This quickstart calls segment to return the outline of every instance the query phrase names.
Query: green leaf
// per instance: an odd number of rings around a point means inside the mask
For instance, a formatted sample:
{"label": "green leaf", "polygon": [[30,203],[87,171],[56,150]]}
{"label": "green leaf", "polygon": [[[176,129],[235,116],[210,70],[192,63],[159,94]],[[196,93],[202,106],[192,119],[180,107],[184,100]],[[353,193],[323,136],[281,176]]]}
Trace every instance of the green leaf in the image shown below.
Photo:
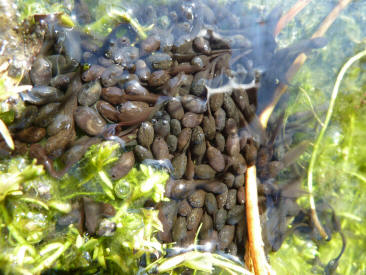
{"label": "green leaf", "polygon": [[103,247],[100,247],[99,251],[98,249],[98,254],[97,258],[98,262],[102,267],[103,268],[105,269],[106,268],[106,264],[104,256]]}
{"label": "green leaf", "polygon": [[9,148],[13,150],[14,148],[14,143],[11,136],[9,131],[7,127],[4,122],[0,119],[0,132],[6,143],[9,147]]}
{"label": "green leaf", "polygon": [[35,165],[35,161],[21,170],[20,171],[19,166],[25,159],[17,159],[19,160],[14,160],[9,163],[9,167],[7,172],[0,172],[0,202],[5,199],[6,196],[16,192],[20,191],[20,184],[33,179],[43,174],[44,173],[43,166]]}
{"label": "green leaf", "polygon": [[72,208],[70,203],[66,202],[58,201],[56,200],[52,200],[47,203],[49,207],[50,207],[62,213],[66,213],[64,214],[71,212]]}
{"label": "green leaf", "polygon": [[1,112],[0,114],[0,118],[5,124],[9,124],[13,122],[15,117],[15,111],[13,110],[8,110],[10,111]]}

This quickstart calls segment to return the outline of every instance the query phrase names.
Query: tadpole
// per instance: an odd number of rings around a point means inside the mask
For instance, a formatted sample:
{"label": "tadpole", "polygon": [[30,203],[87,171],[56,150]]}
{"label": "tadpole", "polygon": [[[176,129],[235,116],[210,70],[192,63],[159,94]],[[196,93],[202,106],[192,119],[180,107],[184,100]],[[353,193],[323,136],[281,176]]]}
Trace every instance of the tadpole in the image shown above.
{"label": "tadpole", "polygon": [[341,237],[342,241],[342,247],[340,252],[337,257],[336,257],[328,262],[326,266],[324,267],[324,271],[326,275],[331,275],[335,274],[337,268],[339,263],[339,261],[343,254],[345,250],[346,246],[346,238],[341,228],[340,222],[336,214],[335,215],[335,211],[328,203],[328,207],[331,208],[332,212],[332,218],[331,220],[334,231],[339,233]]}

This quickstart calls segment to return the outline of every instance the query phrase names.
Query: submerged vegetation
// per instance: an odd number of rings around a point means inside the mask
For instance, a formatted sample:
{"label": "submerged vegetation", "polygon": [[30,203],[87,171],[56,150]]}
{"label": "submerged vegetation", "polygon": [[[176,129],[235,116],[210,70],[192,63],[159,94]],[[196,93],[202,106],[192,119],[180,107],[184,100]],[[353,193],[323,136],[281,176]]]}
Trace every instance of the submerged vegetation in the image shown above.
{"label": "submerged vegetation", "polygon": [[[156,238],[156,233],[162,230],[162,225],[158,217],[158,211],[148,206],[164,201],[165,184],[169,176],[168,171],[160,170],[143,164],[134,168],[122,179],[112,180],[107,173],[124,149],[117,142],[103,142],[90,148],[81,161],[75,166],[60,181],[50,177],[40,165],[26,157],[13,157],[0,161],[0,268],[6,274],[38,274],[51,268],[55,270],[67,268],[85,274],[105,273],[128,274],[162,273],[179,274],[187,268],[195,270],[195,274],[215,272],[222,274],[242,274],[246,272],[240,260],[206,252],[196,244],[188,249],[172,256],[171,245],[161,244]],[[297,141],[311,140],[313,147],[319,133],[324,129],[323,138],[319,141],[312,173],[313,191],[320,220],[330,237],[330,241],[323,240],[314,232],[294,228],[294,232],[284,242],[278,252],[270,254],[271,264],[278,274],[323,274],[324,270],[330,274],[362,274],[366,272],[366,256],[363,252],[366,248],[366,212],[362,209],[366,198],[366,148],[364,144],[366,137],[366,123],[364,117],[366,110],[366,98],[364,92],[366,85],[365,58],[358,61],[346,72],[334,102],[333,113],[327,129],[323,128],[331,90],[337,72],[348,57],[365,49],[365,34],[357,20],[365,20],[362,10],[366,11],[364,7],[356,12],[352,5],[349,14],[342,15],[329,34],[337,37],[330,41],[325,51],[317,54],[297,75],[287,97],[280,103],[280,107],[286,107],[284,124],[291,123],[291,118],[300,112],[311,110],[310,120],[304,122],[304,129],[295,133],[293,139]],[[108,1],[85,1],[90,5],[93,18],[99,19],[90,24],[84,24],[83,30],[99,36],[111,31],[119,19],[129,22],[143,40],[151,25],[142,26],[115,1],[110,5]],[[66,12],[70,7],[51,1],[19,0],[20,13],[18,17],[20,21],[31,18],[32,14],[64,13],[62,20],[70,25],[77,24],[71,14]],[[285,45],[300,37],[285,36],[292,33],[295,28],[304,27],[300,32],[303,37],[308,37],[315,27],[316,20],[335,1],[324,1],[319,7],[319,13],[313,21],[306,21],[310,11],[306,9],[295,23],[291,22],[279,38],[280,44]],[[112,214],[98,216],[101,225],[92,232],[87,222],[93,223],[92,218],[83,213],[90,204],[94,207],[104,205],[112,208]],[[15,119],[16,111],[7,109],[6,104],[1,104],[0,131],[11,148],[12,142],[3,121],[8,125]],[[3,73],[0,82],[0,96],[2,100],[9,96],[9,86],[16,87],[18,82],[9,82]],[[303,154],[298,165],[306,171],[314,153],[311,148]],[[59,223],[60,217],[67,219],[79,219],[80,227]],[[308,209],[309,197],[306,193],[298,202]],[[346,236],[346,248],[339,262],[337,258],[343,247],[342,233]],[[344,37],[336,36],[341,30],[348,34]],[[340,229],[336,224],[336,218],[340,219]],[[63,168],[61,163],[55,162],[56,167]],[[248,6],[255,5],[254,1],[248,1]],[[302,188],[307,191],[306,179]],[[344,44],[350,47],[343,51]],[[13,90],[19,92],[22,88]]]}
{"label": "submerged vegetation", "polygon": [[[362,89],[366,82],[363,57],[349,68],[341,82],[339,94],[336,96],[332,119],[329,127],[324,133],[324,139],[319,141],[318,155],[314,169],[314,176],[313,181],[315,190],[313,190],[318,206],[319,219],[330,233],[332,229],[332,221],[327,220],[333,211],[338,216],[341,230],[332,232],[330,241],[320,240],[310,234],[305,239],[303,235],[291,235],[276,254],[271,256],[274,268],[282,274],[290,274],[303,272],[310,273],[320,273],[336,259],[342,251],[343,245],[346,247],[340,260],[337,271],[341,274],[363,274],[365,270],[363,254],[359,252],[365,249],[366,226],[364,222],[365,212],[361,210],[363,203],[366,199],[363,189],[365,183],[364,158],[364,147],[362,141],[365,137],[365,126],[363,116],[365,109],[365,105],[363,101],[364,93]],[[295,102],[307,102],[307,95],[301,94],[296,98]],[[305,164],[313,153],[309,152],[302,157]],[[311,101],[318,100],[321,95],[310,94]],[[300,200],[304,205],[308,205],[308,197],[304,197]],[[325,117],[325,114],[318,113],[313,116]],[[347,238],[343,244],[342,233]],[[324,126],[314,125],[319,129]],[[294,253],[300,257],[293,257]],[[328,206],[332,206],[333,210]]]}
{"label": "submerged vegetation", "polygon": [[[163,199],[164,187],[168,174],[163,171],[158,171],[147,166],[141,165],[139,170],[133,168],[126,177],[114,183],[114,192],[110,188],[110,183],[104,175],[109,163],[114,161],[113,155],[119,146],[108,143],[99,145],[95,145],[88,151],[73,177],[64,177],[60,183],[44,173],[42,166],[37,165],[21,157],[12,159],[2,164],[0,197],[1,201],[1,246],[3,252],[0,259],[2,270],[6,273],[32,274],[39,273],[51,267],[55,269],[63,269],[66,262],[69,270],[87,268],[88,272],[95,272],[108,266],[108,272],[114,272],[127,274],[136,273],[138,269],[138,260],[144,254],[161,253],[163,249],[161,244],[153,237],[155,232],[162,229],[156,210],[143,207],[147,200],[152,200],[157,203]],[[113,217],[102,221],[97,232],[98,238],[82,234],[74,225],[64,226],[58,217],[63,216],[67,219],[77,218],[79,212],[75,210],[76,205],[75,200],[69,200],[84,195],[96,202],[100,201],[114,208]],[[101,217],[89,217],[86,210],[85,222],[86,226]],[[88,201],[91,205],[96,204]],[[59,229],[57,234],[55,228]]]}
{"label": "submerged vegetation", "polygon": [[[365,213],[361,208],[366,200],[364,189],[365,170],[363,168],[365,155],[363,141],[365,137],[365,125],[363,116],[365,111],[364,98],[365,76],[365,59],[361,58],[349,68],[343,78],[336,98],[330,123],[319,146],[313,173],[313,192],[317,206],[318,214],[323,225],[331,229],[333,222],[328,220],[332,211],[329,206],[333,208],[340,221],[341,233],[345,235],[346,241],[346,247],[335,271],[326,268],[336,259],[342,250],[343,243],[341,234],[337,232],[332,232],[330,241],[320,240],[319,236],[298,234],[290,235],[279,251],[271,255],[271,263],[279,274],[321,274],[328,269],[328,274],[361,274],[365,272],[363,251],[365,247],[366,234]],[[290,87],[286,113],[287,117],[310,109],[315,122],[306,124],[306,129],[297,133],[295,138],[302,140],[307,139],[315,141],[323,126],[336,77],[342,65],[346,63],[349,57],[365,49],[365,33],[359,23],[365,20],[362,3],[354,2],[329,31],[329,35],[336,38],[327,45],[327,49],[308,62],[299,72],[293,82],[294,87]],[[307,151],[299,162],[306,168],[312,155],[312,151]],[[309,206],[308,197],[305,196],[298,201],[303,205]],[[302,23],[305,29],[312,25],[312,20],[308,23]],[[306,17],[306,9],[303,16],[298,17],[301,22]],[[310,134],[309,130],[314,132],[318,135]],[[293,94],[299,88],[301,92]],[[304,188],[308,187],[304,179]],[[290,23],[288,28],[295,27]],[[321,4],[318,10],[322,10]]]}

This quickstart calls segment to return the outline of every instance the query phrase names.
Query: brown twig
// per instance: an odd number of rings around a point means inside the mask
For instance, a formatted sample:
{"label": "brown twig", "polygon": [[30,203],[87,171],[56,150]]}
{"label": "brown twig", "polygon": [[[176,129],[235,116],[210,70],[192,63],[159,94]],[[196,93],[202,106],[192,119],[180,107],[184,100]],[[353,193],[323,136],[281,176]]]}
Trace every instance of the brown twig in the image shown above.
{"label": "brown twig", "polygon": [[289,22],[303,9],[313,0],[298,0],[292,8],[281,17],[277,24],[276,28],[274,32],[274,36],[277,36],[288,23]]}
{"label": "brown twig", "polygon": [[[275,272],[268,263],[266,257],[264,250],[264,246],[261,232],[260,215],[259,217],[256,171],[256,166],[254,165],[249,167],[246,172],[246,184],[245,188],[246,198],[246,214],[247,218],[248,240],[246,244],[246,250],[244,258],[247,267],[257,275],[270,274],[275,274]],[[281,31],[286,24],[296,16],[311,0],[299,0],[279,21],[275,30],[275,36]],[[260,116],[259,122],[265,130],[271,111],[265,121]]]}
{"label": "brown twig", "polygon": [[[264,246],[262,238],[259,212],[258,203],[257,186],[256,179],[256,167],[257,166],[253,165],[248,168],[246,174],[246,183],[245,187],[246,199],[246,212],[248,231],[248,242],[249,246],[248,250],[250,255],[250,261],[256,275],[275,274],[268,263],[266,257],[264,250]],[[248,256],[247,259],[247,267],[248,265]]]}

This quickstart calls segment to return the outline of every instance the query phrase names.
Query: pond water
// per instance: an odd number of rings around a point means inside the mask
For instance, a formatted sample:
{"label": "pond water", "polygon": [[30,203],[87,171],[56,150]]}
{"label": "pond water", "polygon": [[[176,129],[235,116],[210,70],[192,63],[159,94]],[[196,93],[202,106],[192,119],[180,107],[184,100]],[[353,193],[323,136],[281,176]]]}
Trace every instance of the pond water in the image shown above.
{"label": "pond water", "polygon": [[[52,259],[55,268],[62,269],[62,261],[73,263],[65,269],[86,270],[92,274],[103,269],[120,273],[134,272],[156,258],[155,246],[168,245],[167,258],[195,250],[222,254],[240,265],[247,249],[246,192],[246,170],[256,164],[259,206],[263,241],[272,267],[280,274],[364,274],[366,235],[363,187],[366,181],[363,143],[366,127],[363,117],[365,98],[364,58],[354,63],[345,75],[333,106],[330,102],[340,68],[352,56],[365,49],[366,1],[149,1],[22,1],[2,1],[0,8],[10,14],[2,20],[1,53],[9,64],[9,75],[19,77],[19,87],[26,87],[19,94],[3,101],[1,119],[5,121],[15,142],[15,151],[8,149],[5,140],[1,145],[3,180],[30,163],[20,157],[27,154],[45,168],[47,174],[37,178],[39,171],[19,181],[23,194],[18,201],[1,194],[2,212],[1,223],[5,233],[0,243],[17,257],[18,264],[9,265],[10,258],[3,257],[4,270],[39,272],[52,266],[43,265],[44,258],[35,257],[35,249],[59,252],[58,258]],[[321,226],[314,225],[314,216],[309,209],[314,200]],[[160,201],[164,190],[163,183],[169,176],[164,193],[171,201]],[[30,260],[18,256],[29,248]],[[34,14],[33,20],[25,24],[17,23]],[[19,25],[18,29],[5,28],[6,24]],[[186,267],[198,267],[203,260],[197,262]],[[292,7],[304,7],[287,14]],[[120,258],[126,257],[133,269]],[[325,137],[318,139],[323,127]],[[0,87],[7,87],[3,77]],[[33,229],[35,234],[26,236]],[[52,242],[52,248],[44,245]]]}

